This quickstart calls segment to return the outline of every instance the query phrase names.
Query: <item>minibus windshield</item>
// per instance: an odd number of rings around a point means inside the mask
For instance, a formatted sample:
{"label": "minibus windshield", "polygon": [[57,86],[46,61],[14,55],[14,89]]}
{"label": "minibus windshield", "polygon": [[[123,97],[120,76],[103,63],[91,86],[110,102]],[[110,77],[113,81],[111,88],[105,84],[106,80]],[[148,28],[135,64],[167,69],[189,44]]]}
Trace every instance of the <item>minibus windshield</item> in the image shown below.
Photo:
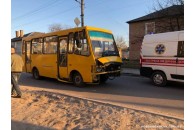
{"label": "minibus windshield", "polygon": [[117,50],[116,47],[116,43],[115,45],[114,40],[112,34],[102,32],[94,31],[89,31],[90,38],[92,45],[93,51],[95,58],[98,58],[106,56],[117,56],[119,55]]}

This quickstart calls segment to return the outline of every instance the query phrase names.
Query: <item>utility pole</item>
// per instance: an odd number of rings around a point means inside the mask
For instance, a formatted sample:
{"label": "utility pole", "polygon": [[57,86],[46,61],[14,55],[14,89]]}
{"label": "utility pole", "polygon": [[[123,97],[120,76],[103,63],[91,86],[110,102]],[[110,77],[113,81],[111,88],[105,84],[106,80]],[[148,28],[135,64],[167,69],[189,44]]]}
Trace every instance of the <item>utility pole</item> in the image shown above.
{"label": "utility pole", "polygon": [[82,1],[80,3],[78,0],[74,0],[77,2],[81,4],[81,25],[83,28],[84,24],[84,0],[80,0]]}
{"label": "utility pole", "polygon": [[81,25],[83,28],[84,24],[84,0],[81,0]]}

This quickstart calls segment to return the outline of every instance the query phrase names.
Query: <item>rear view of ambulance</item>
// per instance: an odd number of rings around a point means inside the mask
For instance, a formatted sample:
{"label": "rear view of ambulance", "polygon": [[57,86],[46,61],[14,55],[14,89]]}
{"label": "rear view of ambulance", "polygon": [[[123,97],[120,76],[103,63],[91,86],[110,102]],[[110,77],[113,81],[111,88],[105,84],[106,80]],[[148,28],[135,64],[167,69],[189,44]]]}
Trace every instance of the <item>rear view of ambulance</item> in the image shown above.
{"label": "rear view of ambulance", "polygon": [[158,34],[146,35],[143,40],[143,42],[141,47],[140,66],[141,64],[140,71],[140,75],[143,76],[151,78],[152,81],[154,85],[159,86],[165,86],[167,83],[167,81],[171,81],[184,82],[184,31],[177,31],[173,32],[161,33]]}

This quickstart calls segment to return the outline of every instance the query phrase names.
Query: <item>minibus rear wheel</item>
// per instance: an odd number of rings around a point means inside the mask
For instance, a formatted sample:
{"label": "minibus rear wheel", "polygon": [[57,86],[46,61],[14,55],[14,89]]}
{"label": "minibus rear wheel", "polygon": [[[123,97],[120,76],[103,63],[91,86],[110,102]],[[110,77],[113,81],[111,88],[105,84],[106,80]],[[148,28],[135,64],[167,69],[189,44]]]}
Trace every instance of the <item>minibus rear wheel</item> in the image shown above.
{"label": "minibus rear wheel", "polygon": [[33,71],[33,77],[38,80],[41,78],[39,74],[39,72],[37,68],[34,68]]}
{"label": "minibus rear wheel", "polygon": [[81,73],[75,72],[73,76],[73,79],[72,79],[75,86],[80,87],[84,87],[85,84],[84,84],[82,76],[79,74]]}
{"label": "minibus rear wheel", "polygon": [[155,86],[161,87],[164,87],[167,83],[167,79],[164,73],[160,71],[156,71],[152,74],[151,78],[152,82]]}

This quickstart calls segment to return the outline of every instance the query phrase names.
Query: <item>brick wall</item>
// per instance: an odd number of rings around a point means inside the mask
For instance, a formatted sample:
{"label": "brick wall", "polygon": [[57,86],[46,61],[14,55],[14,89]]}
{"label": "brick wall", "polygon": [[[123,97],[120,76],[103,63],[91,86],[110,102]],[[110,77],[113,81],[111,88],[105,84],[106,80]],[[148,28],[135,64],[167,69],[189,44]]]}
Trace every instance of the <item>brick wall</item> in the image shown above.
{"label": "brick wall", "polygon": [[129,41],[130,53],[129,51],[130,56],[128,57],[130,57],[130,61],[135,60],[139,60],[140,56],[140,49],[144,35],[145,35],[145,22],[140,22],[138,23],[133,23],[129,25],[129,39],[130,43]]}
{"label": "brick wall", "polygon": [[[182,16],[178,19],[171,19],[166,18],[162,19],[153,20],[138,22],[129,24],[129,44],[130,50],[129,55],[131,63],[132,61],[137,62],[138,62],[138,66],[139,68],[140,51],[140,50],[144,35],[145,35],[145,25],[146,23],[155,22],[155,33],[160,33],[172,31],[184,30],[184,16]],[[177,20],[180,26],[177,25]],[[171,24],[172,22],[172,26],[171,28]]]}

